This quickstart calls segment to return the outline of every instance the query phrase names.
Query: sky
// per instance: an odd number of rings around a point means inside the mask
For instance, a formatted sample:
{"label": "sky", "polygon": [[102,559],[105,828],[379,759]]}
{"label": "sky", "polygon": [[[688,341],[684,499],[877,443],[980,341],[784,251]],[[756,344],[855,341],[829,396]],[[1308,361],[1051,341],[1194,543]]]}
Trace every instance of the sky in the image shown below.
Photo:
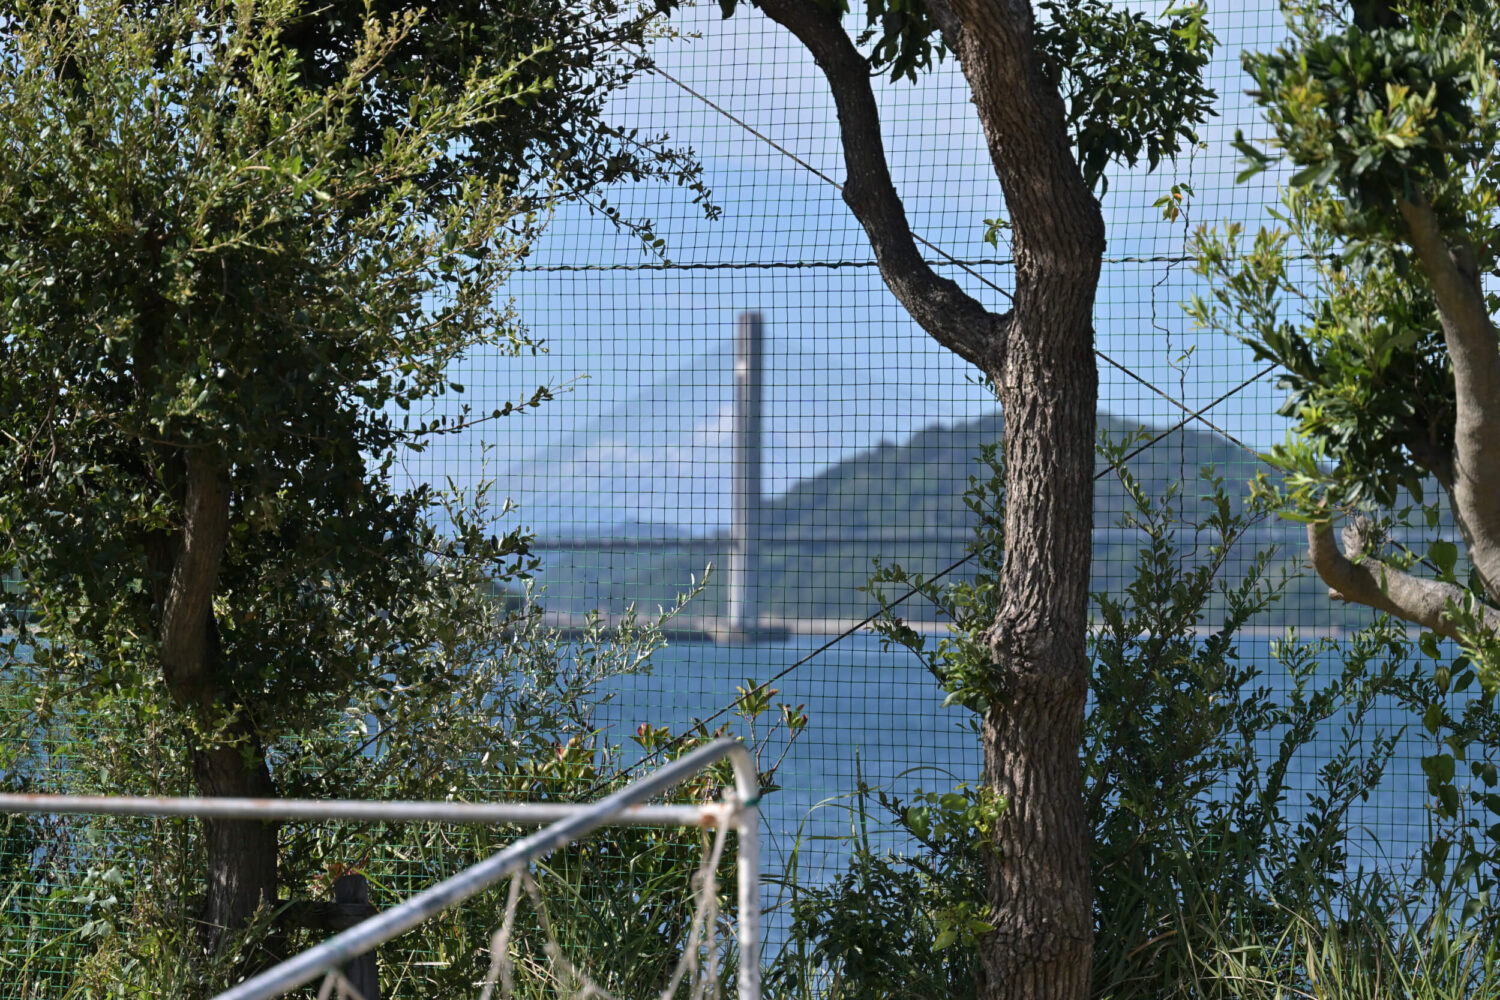
{"label": "sky", "polygon": [[[674,23],[682,37],[662,41],[653,53],[663,73],[643,76],[608,109],[617,123],[695,150],[723,216],[708,221],[685,189],[645,183],[606,193],[611,203],[635,217],[650,217],[666,242],[670,268],[582,205],[561,206],[527,267],[508,284],[518,313],[546,352],[526,357],[473,356],[457,375],[481,410],[548,384],[570,387],[542,409],[451,440],[413,467],[413,474],[471,482],[481,474],[476,456],[488,444],[489,471],[520,506],[521,517],[543,534],[609,533],[632,521],[696,533],[715,530],[727,519],[732,340],[736,315],[750,309],[763,315],[767,334],[766,491],[773,494],[860,450],[904,438],[935,422],[952,424],[993,410],[996,405],[965,365],[918,330],[880,282],[867,241],[831,183],[844,175],[832,102],[820,73],[794,39],[747,5],[726,22],[710,4],[689,9]],[[1233,219],[1258,226],[1274,193],[1274,175],[1236,186],[1237,156],[1227,145],[1237,128],[1258,132],[1239,59],[1242,49],[1272,45],[1280,30],[1274,4],[1256,3],[1262,11],[1220,10],[1209,22],[1222,41],[1209,77],[1221,96],[1220,117],[1203,130],[1204,148],[1157,172],[1116,170],[1103,201],[1109,242],[1096,311],[1097,348],[1133,376],[1101,360],[1101,410],[1161,427],[1201,407],[1257,371],[1245,346],[1220,334],[1195,332],[1181,305],[1202,287],[1182,258],[1193,226]],[[914,231],[937,248],[928,257],[990,262],[938,268],[990,307],[1003,310],[1011,278],[1003,250],[983,243],[985,223],[1004,207],[962,79],[950,59],[917,83],[876,81],[888,156]],[[1258,450],[1282,438],[1286,428],[1274,412],[1283,394],[1266,377],[1209,413],[1215,425]],[[1177,181],[1195,190],[1184,216],[1170,223],[1151,204]]]}

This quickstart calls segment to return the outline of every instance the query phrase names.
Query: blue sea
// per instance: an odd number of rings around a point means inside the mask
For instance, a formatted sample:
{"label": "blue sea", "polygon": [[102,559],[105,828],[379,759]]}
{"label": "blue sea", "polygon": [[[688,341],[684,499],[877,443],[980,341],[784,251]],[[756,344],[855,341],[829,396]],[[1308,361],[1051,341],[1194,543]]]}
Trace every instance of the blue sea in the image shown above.
{"label": "blue sea", "polygon": [[[823,879],[842,868],[847,851],[851,797],[861,778],[870,786],[909,796],[914,789],[944,790],[979,777],[980,753],[968,711],[942,706],[943,694],[934,679],[909,652],[884,650],[873,635],[849,636],[774,682],[776,701],[802,707],[809,719],[805,731],[788,745],[783,728],[766,735],[777,715],[769,714],[752,725],[728,712],[713,722],[746,739],[765,739],[763,766],[778,760],[774,790],[762,801],[768,872],[786,863],[797,844],[801,878]],[[615,742],[625,743],[642,721],[677,731],[732,704],[746,680],[765,681],[814,651],[827,640],[816,637],[797,637],[784,642],[744,645],[676,642],[656,653],[650,673],[615,681],[612,700],[597,715]],[[1382,703],[1365,725],[1366,746],[1377,730],[1407,729],[1376,793],[1357,807],[1348,839],[1353,864],[1372,870],[1403,870],[1424,836],[1427,816],[1425,780],[1420,767],[1420,723],[1392,703]],[[1334,718],[1294,760],[1286,814],[1299,817],[1318,784],[1318,773],[1338,747],[1343,718]],[[1284,673],[1271,655],[1271,639],[1257,636],[1240,642],[1240,658],[1257,663],[1274,689],[1285,683]],[[1338,675],[1337,653],[1323,655],[1330,681]],[[1260,752],[1271,753],[1269,738]]]}

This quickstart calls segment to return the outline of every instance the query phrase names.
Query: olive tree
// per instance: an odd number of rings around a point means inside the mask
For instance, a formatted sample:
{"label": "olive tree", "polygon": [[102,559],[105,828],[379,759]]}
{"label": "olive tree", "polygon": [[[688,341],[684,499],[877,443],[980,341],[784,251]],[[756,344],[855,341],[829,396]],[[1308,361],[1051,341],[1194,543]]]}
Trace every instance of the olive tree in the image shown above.
{"label": "olive tree", "polygon": [[[861,13],[869,30],[849,32],[847,4],[812,0],[751,0],[751,5],[790,32],[812,56],[826,79],[838,119],[844,164],[843,199],[865,231],[886,285],[908,313],[935,341],[975,366],[999,397],[1005,420],[1003,567],[996,582],[999,599],[974,670],[945,680],[955,697],[981,706],[985,803],[1003,804],[988,831],[986,931],[980,938],[985,997],[1081,997],[1088,995],[1092,938],[1088,841],[1079,758],[1088,676],[1086,634],[1091,545],[1097,374],[1093,349],[1093,310],[1106,237],[1096,192],[1110,162],[1157,164],[1197,138],[1192,128],[1209,114],[1213,96],[1200,77],[1212,43],[1201,5],[1170,7],[1158,19],[1098,0],[947,0],[906,3],[871,0]],[[954,56],[965,80],[1005,202],[989,232],[1005,234],[1014,257],[1014,289],[1007,309],[995,311],[933,268],[922,255],[895,185],[882,139],[874,82],[886,71],[894,82],[926,73],[945,53]],[[720,0],[727,17],[736,0]]]}
{"label": "olive tree", "polygon": [[[1238,225],[1198,234],[1199,269],[1213,281],[1212,294],[1190,308],[1201,323],[1237,335],[1282,369],[1292,436],[1269,456],[1281,469],[1290,515],[1306,521],[1310,562],[1336,599],[1367,605],[1469,645],[1494,672],[1494,631],[1500,624],[1500,347],[1492,279],[1500,265],[1500,86],[1500,10],[1490,3],[1368,1],[1340,4],[1285,2],[1292,37],[1276,50],[1244,57],[1270,132],[1259,142],[1240,138],[1249,176],[1283,158],[1297,168],[1284,185],[1275,227],[1262,227],[1247,244]],[[1394,544],[1387,527],[1413,499],[1427,510],[1418,531],[1440,527],[1439,504],[1424,503],[1424,484],[1437,482],[1462,545],[1430,533],[1431,547]]]}
{"label": "olive tree", "polygon": [[[149,699],[163,690],[182,734],[192,783],[203,796],[273,796],[297,771],[298,739],[346,711],[392,717],[464,673],[475,629],[494,630],[496,609],[473,595],[526,558],[525,539],[462,515],[436,532],[432,488],[393,486],[393,463],[454,423],[410,418],[407,411],[451,389],[449,365],[480,345],[515,351],[529,346],[499,287],[535,236],[551,192],[587,199],[597,183],[621,176],[693,175],[685,155],[609,128],[598,90],[558,96],[556,78],[617,85],[634,71],[627,63],[591,75],[589,45],[616,6],[600,3],[587,18],[545,5],[510,11],[510,22],[464,23],[492,5],[303,5],[295,0],[35,2],[7,4],[0,37],[0,568],[8,582],[2,634],[26,675],[43,683],[42,713],[62,694]],[[277,827],[267,822],[206,822],[206,897],[201,914],[211,946],[277,899]],[[493,417],[546,399],[545,390],[468,420]],[[650,18],[626,12],[622,18],[638,36]],[[443,62],[426,70],[408,61],[425,52]]]}

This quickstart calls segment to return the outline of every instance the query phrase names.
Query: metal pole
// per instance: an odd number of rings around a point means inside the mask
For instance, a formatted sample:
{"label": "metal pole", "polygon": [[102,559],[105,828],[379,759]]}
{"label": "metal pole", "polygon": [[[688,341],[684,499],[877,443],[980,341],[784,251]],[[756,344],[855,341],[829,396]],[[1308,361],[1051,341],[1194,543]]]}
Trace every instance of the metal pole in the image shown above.
{"label": "metal pole", "polygon": [[760,789],[753,759],[741,744],[736,744],[739,753],[731,757],[736,774],[736,833],[738,841],[737,884],[739,960],[737,986],[738,1000],[761,1000],[761,944],[759,803]]}
{"label": "metal pole", "polygon": [[[751,864],[755,885],[749,887],[742,866],[738,892],[742,912],[740,934],[742,952],[739,979],[740,1000],[759,1000],[758,820],[756,806],[760,791],[752,757],[740,741],[721,739],[684,755],[655,772],[579,812],[517,842],[497,854],[294,957],[220,994],[215,1000],[270,1000],[302,985],[474,895],[538,858],[603,826],[610,815],[663,792],[727,756],[736,774],[736,808],[743,811],[736,830],[741,839],[749,835],[750,845],[740,842],[741,865]],[[755,938],[747,942],[747,920]]]}
{"label": "metal pole", "polygon": [[759,313],[747,312],[737,318],[735,343],[732,505],[728,575],[728,633],[732,640],[747,641],[757,630],[759,619],[757,547],[761,530],[762,471],[763,323]]}
{"label": "metal pole", "polygon": [[[0,793],[0,814],[22,813],[202,817],[226,819],[271,820],[320,820],[337,819],[367,822],[425,822],[543,826],[590,810],[593,804],[493,803],[269,799],[244,798],[83,796]],[[696,805],[634,805],[607,819],[606,825],[711,826],[721,821],[731,808],[719,802]]]}

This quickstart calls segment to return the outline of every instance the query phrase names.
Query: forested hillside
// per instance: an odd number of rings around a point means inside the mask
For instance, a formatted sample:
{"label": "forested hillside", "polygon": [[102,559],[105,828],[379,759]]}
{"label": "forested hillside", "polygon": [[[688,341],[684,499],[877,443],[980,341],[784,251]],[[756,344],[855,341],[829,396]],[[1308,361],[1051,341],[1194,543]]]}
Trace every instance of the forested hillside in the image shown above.
{"label": "forested hillside", "polygon": [[[777,618],[846,619],[862,617],[875,606],[863,590],[875,559],[898,563],[915,572],[934,574],[963,557],[974,519],[963,499],[970,477],[985,473],[977,459],[983,447],[1002,438],[1002,419],[996,414],[957,424],[929,426],[899,445],[887,443],[857,454],[765,500],[761,546],[761,613]],[[585,611],[607,594],[606,608],[617,611],[632,600],[645,607],[667,602],[710,564],[722,570],[728,550],[724,536],[686,537],[658,525],[622,524],[616,537],[671,539],[670,547],[557,551],[542,550],[546,606],[561,611]],[[1205,469],[1222,478],[1231,496],[1242,497],[1260,465],[1255,457],[1211,432],[1184,429],[1172,432],[1126,463],[1149,497],[1161,499],[1176,489],[1181,516],[1189,522],[1204,518]],[[1095,496],[1094,588],[1118,592],[1130,580],[1140,536],[1120,523],[1132,506],[1120,479],[1101,458]],[[1276,571],[1300,572],[1303,534],[1299,525],[1268,518],[1255,527],[1228,568],[1233,575],[1260,549],[1277,548]],[[1280,610],[1264,623],[1339,624],[1352,620],[1343,608],[1331,607],[1320,586],[1307,577],[1294,581]],[[1100,433],[1112,441],[1150,440],[1158,431],[1101,414]],[[722,612],[722,572],[699,598],[692,614],[707,617]],[[915,621],[932,616],[924,609],[912,606],[907,615]]]}

